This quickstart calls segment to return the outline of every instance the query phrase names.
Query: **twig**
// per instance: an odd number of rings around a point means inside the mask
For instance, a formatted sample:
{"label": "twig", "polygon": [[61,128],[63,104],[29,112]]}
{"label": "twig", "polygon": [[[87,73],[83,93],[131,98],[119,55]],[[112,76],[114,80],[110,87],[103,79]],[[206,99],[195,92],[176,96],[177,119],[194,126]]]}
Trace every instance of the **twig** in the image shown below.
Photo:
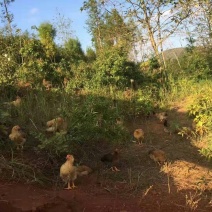
{"label": "twig", "polygon": [[170,195],[170,187],[169,178],[169,174],[167,174],[168,184],[168,189]]}
{"label": "twig", "polygon": [[31,118],[30,120],[35,128],[36,128],[37,131],[38,129],[32,120]]}

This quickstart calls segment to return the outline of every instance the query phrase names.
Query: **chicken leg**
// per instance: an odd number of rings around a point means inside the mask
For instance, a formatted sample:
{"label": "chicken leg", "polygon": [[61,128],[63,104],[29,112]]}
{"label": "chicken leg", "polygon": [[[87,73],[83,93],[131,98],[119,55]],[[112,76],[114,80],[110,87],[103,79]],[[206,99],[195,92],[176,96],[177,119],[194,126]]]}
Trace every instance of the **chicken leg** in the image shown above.
{"label": "chicken leg", "polygon": [[76,186],[75,186],[74,182],[72,182],[72,186],[70,186],[70,182],[68,182],[68,187],[64,189],[69,190],[76,188],[78,187]]}

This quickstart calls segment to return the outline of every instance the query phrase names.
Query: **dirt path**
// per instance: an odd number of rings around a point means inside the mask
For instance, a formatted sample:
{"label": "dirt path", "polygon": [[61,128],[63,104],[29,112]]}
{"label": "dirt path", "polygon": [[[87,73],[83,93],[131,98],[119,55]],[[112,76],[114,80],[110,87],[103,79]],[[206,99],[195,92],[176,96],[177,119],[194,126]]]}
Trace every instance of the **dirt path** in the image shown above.
{"label": "dirt path", "polygon": [[[132,121],[128,127],[131,134],[136,127],[142,127],[145,133],[145,141],[142,147],[132,142],[127,148],[123,147],[121,151],[121,160],[119,166],[122,172],[113,173],[110,171],[103,169],[99,172],[94,171],[94,174],[77,179],[76,183],[78,188],[69,191],[63,190],[61,184],[56,188],[51,188],[45,189],[34,185],[11,182],[0,182],[0,211],[4,212],[35,211],[50,212],[63,211],[82,212],[80,211],[97,212],[112,212],[169,211],[175,212],[182,211],[212,211],[212,165],[204,158],[200,156],[197,148],[192,145],[189,141],[174,133],[168,133],[164,131],[163,126],[154,116],[147,118],[139,118]],[[168,111],[170,125],[177,124],[181,126],[190,126],[192,121],[188,119],[183,104],[179,104],[172,110]],[[165,151],[167,155],[169,163],[161,167],[150,160],[147,153],[152,147],[161,149]]]}

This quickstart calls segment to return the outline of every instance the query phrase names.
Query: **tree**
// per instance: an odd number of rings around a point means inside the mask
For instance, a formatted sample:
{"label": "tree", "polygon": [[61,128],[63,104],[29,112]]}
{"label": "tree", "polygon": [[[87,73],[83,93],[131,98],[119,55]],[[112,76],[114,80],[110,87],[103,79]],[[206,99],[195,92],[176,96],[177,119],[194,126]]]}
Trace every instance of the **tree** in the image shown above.
{"label": "tree", "polygon": [[87,0],[89,1],[85,1],[83,6],[81,9],[81,11],[86,10],[88,11],[89,19],[87,20],[88,30],[89,32],[92,36],[92,40],[93,42],[97,53],[102,50],[103,47],[102,42],[102,38],[101,27],[103,23],[102,17],[103,17],[102,9],[102,5],[96,0]]}
{"label": "tree", "polygon": [[16,0],[4,0],[0,2],[0,6],[2,7],[2,12],[1,16],[2,22],[6,24],[6,29],[9,31],[10,35],[13,35],[12,24],[11,26],[13,19],[13,14],[10,13],[8,9],[9,5]]}
{"label": "tree", "polygon": [[130,23],[125,23],[123,18],[116,9],[113,9],[109,12],[108,10],[105,15],[105,20],[103,25],[102,26],[103,43],[105,48],[116,46],[122,49],[122,51],[124,51],[128,53],[131,51],[132,47],[133,35],[133,31],[129,24]]}
{"label": "tree", "polygon": [[141,27],[146,33],[144,31],[143,35],[146,34],[148,35],[146,39],[150,42],[155,55],[160,62],[161,63],[160,55],[160,51],[163,52],[163,44],[171,35],[175,33],[177,29],[182,23],[189,15],[191,11],[187,9],[187,0],[183,1],[178,0],[169,0],[171,1],[163,0],[126,0],[125,2],[129,3],[130,8],[126,11],[129,17],[133,17],[136,21],[138,23],[137,27]]}
{"label": "tree", "polygon": [[132,26],[132,21],[125,21],[121,14],[120,14],[116,8],[111,9],[111,8],[107,9],[104,4],[104,1],[90,0],[84,3],[83,10],[88,10],[89,18],[87,22],[88,27],[93,39],[97,54],[106,48],[109,48],[115,46],[119,47],[123,51],[130,52],[132,48],[132,43],[134,35],[134,30]]}
{"label": "tree", "polygon": [[47,55],[52,61],[56,53],[56,49],[54,41],[54,39],[56,35],[56,31],[52,24],[51,24],[47,22],[43,22],[45,23],[41,23],[39,27],[35,29],[37,29],[40,40],[44,47],[46,52],[46,57]]}
{"label": "tree", "polygon": [[58,11],[57,12],[56,17],[54,19],[54,26],[57,33],[56,38],[57,36],[57,42],[58,40],[59,44],[63,44],[67,41],[68,41],[69,38],[73,37],[73,31],[71,27],[72,25],[72,21],[68,18],[67,18]]}
{"label": "tree", "polygon": [[189,20],[187,24],[187,28],[189,25],[191,29],[194,29],[189,33],[193,34],[190,36],[193,36],[197,38],[197,40],[201,46],[202,45],[207,46],[212,45],[212,0],[192,0],[190,4],[190,8],[193,12],[193,15],[189,17]]}
{"label": "tree", "polygon": [[92,62],[96,60],[96,52],[91,48],[87,48],[86,51],[86,58],[87,62]]}
{"label": "tree", "polygon": [[71,60],[69,61],[76,64],[80,62],[80,60],[84,60],[85,58],[84,53],[81,47],[81,44],[78,39],[76,39],[70,38],[66,43],[65,41],[64,48],[64,56],[65,56],[67,60]]}

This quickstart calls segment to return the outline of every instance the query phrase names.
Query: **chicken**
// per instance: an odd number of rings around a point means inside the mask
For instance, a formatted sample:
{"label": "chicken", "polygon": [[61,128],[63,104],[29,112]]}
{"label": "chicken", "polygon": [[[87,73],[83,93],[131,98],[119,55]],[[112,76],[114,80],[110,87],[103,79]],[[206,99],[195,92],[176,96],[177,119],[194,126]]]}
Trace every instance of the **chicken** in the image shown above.
{"label": "chicken", "polygon": [[16,100],[9,102],[5,102],[2,104],[7,105],[12,105],[16,107],[19,107],[21,104],[21,97],[20,96],[16,96]]}
{"label": "chicken", "polygon": [[93,170],[89,167],[84,165],[81,165],[76,167],[77,171],[77,176],[82,176],[90,174],[92,171]]}
{"label": "chicken", "polygon": [[110,169],[113,171],[120,171],[115,165],[119,160],[119,153],[118,149],[114,149],[116,150],[112,153],[108,153],[104,155],[101,157],[101,161],[104,163],[111,164],[112,166]]}
{"label": "chicken", "polygon": [[137,141],[139,145],[143,143],[142,142],[144,138],[144,131],[141,129],[136,129],[133,134]]}
{"label": "chicken", "polygon": [[161,112],[159,113],[155,113],[155,116],[161,121],[159,122],[164,122],[166,119],[167,121],[168,115],[166,112]]}
{"label": "chicken", "polygon": [[47,79],[43,79],[42,83],[43,85],[46,89],[47,90],[51,90],[52,86],[52,83],[51,82],[46,80]]}
{"label": "chicken", "polygon": [[18,150],[20,146],[22,150],[23,148],[23,146],[26,141],[26,134],[24,133],[19,125],[17,125],[13,127],[9,136],[10,140],[14,142],[16,144],[17,148]]}
{"label": "chicken", "polygon": [[31,88],[32,86],[30,82],[18,81],[18,83],[17,84],[19,88]]}
{"label": "chicken", "polygon": [[126,87],[125,91],[123,93],[125,99],[130,100],[132,99],[133,93],[132,89],[131,89],[127,87]]}
{"label": "chicken", "polygon": [[[68,154],[66,157],[66,161],[60,168],[60,176],[63,181],[68,184],[68,187],[64,189],[68,189],[68,190],[76,188],[75,184],[74,183],[75,179],[76,181],[77,175],[77,170],[76,166],[73,165],[74,161],[74,159],[73,155]],[[72,186],[71,187],[70,182],[72,182]]]}
{"label": "chicken", "polygon": [[64,87],[67,87],[68,82],[69,84],[69,79],[65,77],[64,78],[63,83]]}
{"label": "chicken", "polygon": [[166,156],[164,151],[156,149],[154,150],[150,150],[148,153],[150,158],[160,165],[163,165],[166,160]]}
{"label": "chicken", "polygon": [[59,132],[63,134],[66,134],[67,132],[67,123],[63,118],[59,117],[56,118],[51,120],[46,123],[47,127],[46,131],[49,132]]}

